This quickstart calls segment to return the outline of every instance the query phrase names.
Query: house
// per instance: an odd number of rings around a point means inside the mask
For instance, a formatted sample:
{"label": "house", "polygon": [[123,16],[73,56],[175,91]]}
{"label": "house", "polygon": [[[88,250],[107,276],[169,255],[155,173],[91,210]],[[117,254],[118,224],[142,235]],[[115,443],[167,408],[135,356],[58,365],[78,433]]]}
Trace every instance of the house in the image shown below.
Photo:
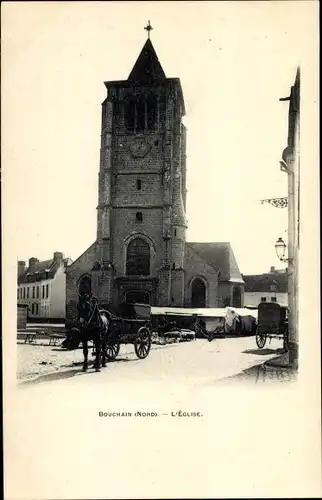
{"label": "house", "polygon": [[244,296],[244,302],[245,306],[257,306],[261,302],[276,302],[287,307],[288,303],[288,285],[287,270],[277,270],[273,267],[271,267],[270,272],[258,275],[243,275],[243,279],[245,283]]}
{"label": "house", "polygon": [[28,319],[40,320],[41,318],[53,320],[63,320],[65,317],[66,276],[65,271],[67,266],[71,264],[72,260],[64,257],[63,253],[59,252],[54,252],[52,259],[41,261],[34,257],[30,258],[27,267],[25,261],[18,261],[18,280],[17,299],[18,305],[24,305],[28,307]]}

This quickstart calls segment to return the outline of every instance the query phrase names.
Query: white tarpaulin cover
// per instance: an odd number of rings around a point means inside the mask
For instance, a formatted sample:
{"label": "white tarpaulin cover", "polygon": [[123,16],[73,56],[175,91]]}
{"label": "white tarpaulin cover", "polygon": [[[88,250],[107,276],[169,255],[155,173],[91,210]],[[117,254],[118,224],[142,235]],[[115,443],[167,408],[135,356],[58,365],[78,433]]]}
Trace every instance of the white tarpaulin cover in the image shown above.
{"label": "white tarpaulin cover", "polygon": [[255,318],[256,320],[258,317],[258,310],[256,309],[238,308],[230,307],[226,307],[227,311],[229,308],[231,311],[235,311],[239,316],[251,316]]}
{"label": "white tarpaulin cover", "polygon": [[244,308],[234,308],[230,307],[222,308],[186,308],[164,307],[151,307],[151,315],[184,315],[189,316],[196,315],[200,317],[209,318],[225,318],[227,314],[228,309],[235,311],[238,315],[243,316],[250,315],[257,319],[257,310],[253,310]]}

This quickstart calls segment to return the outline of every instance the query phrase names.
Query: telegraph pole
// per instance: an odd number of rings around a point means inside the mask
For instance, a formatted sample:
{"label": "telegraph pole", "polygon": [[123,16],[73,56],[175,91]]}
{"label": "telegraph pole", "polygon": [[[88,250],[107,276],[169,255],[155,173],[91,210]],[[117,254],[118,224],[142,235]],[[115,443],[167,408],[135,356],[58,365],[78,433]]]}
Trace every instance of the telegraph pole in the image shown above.
{"label": "telegraph pole", "polygon": [[278,99],[281,101],[289,101],[288,146],[284,149],[280,163],[280,170],[288,174],[288,194],[287,198],[274,198],[261,200],[261,203],[268,203],[277,208],[288,208],[288,257],[279,259],[287,263],[288,289],[288,342],[289,366],[296,369],[298,368],[298,262],[299,240],[299,195],[300,173],[299,139],[300,129],[299,119],[300,115],[300,71],[298,67],[295,83],[291,88],[291,92],[289,97]]}
{"label": "telegraph pole", "polygon": [[289,365],[294,368],[298,369],[298,260],[299,238],[299,155],[299,135],[300,95],[300,71],[298,67],[295,83],[292,87],[290,96],[287,98],[280,98],[281,101],[289,101],[289,121],[288,146],[284,149],[281,163],[281,170],[287,173],[288,177],[288,256],[287,260],[288,264],[288,289],[289,311],[288,327],[289,329]]}

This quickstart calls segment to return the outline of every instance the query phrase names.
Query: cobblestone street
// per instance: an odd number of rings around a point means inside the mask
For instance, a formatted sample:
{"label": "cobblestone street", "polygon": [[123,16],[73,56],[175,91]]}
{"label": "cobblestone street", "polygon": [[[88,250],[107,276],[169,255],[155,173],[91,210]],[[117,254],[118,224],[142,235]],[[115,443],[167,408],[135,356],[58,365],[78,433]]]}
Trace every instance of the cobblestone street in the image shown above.
{"label": "cobblestone street", "polygon": [[[265,361],[275,358],[282,352],[280,344],[277,340],[262,350],[257,348],[254,337],[213,340],[210,344],[207,340],[199,340],[193,342],[158,345],[153,344],[149,356],[143,360],[139,360],[136,356],[132,345],[122,345],[120,352],[116,360],[109,362],[106,369],[96,376],[103,377],[108,377],[110,381],[127,378],[134,380],[139,383],[141,376],[148,380],[182,379],[200,384],[261,383],[292,382],[295,378],[294,373],[288,369],[263,365]],[[19,382],[28,381],[32,382],[53,381],[73,377],[81,372],[83,358],[82,349],[67,351],[60,348],[41,344],[26,344],[18,343],[17,377]],[[93,360],[91,348],[89,354],[89,361]]]}

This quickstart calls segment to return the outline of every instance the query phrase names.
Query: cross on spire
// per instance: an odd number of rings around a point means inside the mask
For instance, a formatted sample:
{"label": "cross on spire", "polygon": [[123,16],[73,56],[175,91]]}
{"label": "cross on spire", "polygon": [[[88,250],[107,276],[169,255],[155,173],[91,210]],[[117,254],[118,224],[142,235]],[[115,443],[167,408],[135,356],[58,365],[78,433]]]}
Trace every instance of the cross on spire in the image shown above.
{"label": "cross on spire", "polygon": [[153,30],[152,26],[150,24],[150,19],[148,22],[148,25],[143,29],[147,30],[148,34],[148,38],[150,39],[150,31]]}

